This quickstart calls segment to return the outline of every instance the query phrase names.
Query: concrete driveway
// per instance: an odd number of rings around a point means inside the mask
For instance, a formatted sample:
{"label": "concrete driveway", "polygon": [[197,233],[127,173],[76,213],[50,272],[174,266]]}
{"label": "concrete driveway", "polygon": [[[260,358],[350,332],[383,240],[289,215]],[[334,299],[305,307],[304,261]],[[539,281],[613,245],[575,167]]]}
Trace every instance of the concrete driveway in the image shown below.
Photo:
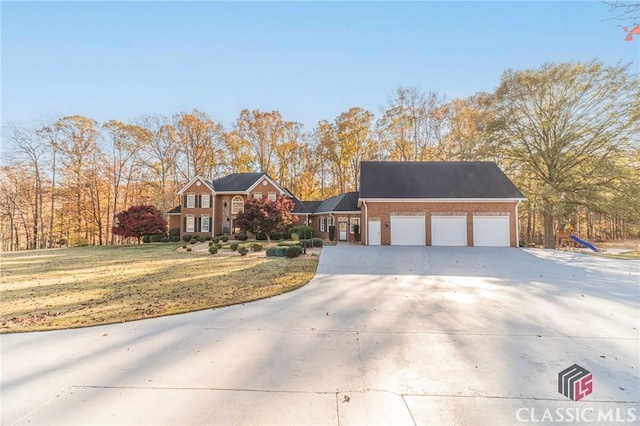
{"label": "concrete driveway", "polygon": [[[325,425],[388,424],[485,424],[550,423],[573,418],[588,423],[640,422],[640,262],[608,259],[576,253],[521,249],[339,246],[323,248],[317,275],[308,286],[291,293],[250,304],[157,319],[76,330],[2,335],[1,424],[321,424]],[[577,402],[557,393],[558,372],[576,363],[593,374],[593,392]]]}

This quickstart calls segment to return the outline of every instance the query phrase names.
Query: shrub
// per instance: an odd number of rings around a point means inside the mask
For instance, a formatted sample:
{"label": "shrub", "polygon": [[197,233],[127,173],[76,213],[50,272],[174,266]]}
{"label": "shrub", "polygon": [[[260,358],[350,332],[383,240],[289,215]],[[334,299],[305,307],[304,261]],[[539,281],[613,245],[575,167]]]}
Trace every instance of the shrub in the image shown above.
{"label": "shrub", "polygon": [[297,233],[292,233],[291,236],[291,240],[294,241],[298,241],[300,238]]}
{"label": "shrub", "polygon": [[229,236],[224,235],[226,236],[222,236],[221,239],[222,242],[227,242],[229,238],[227,237]]}
{"label": "shrub", "polygon": [[287,247],[291,245],[292,245],[292,243],[283,241],[278,243],[277,242],[277,246],[282,246]]}
{"label": "shrub", "polygon": [[187,249],[187,245],[183,245],[182,247],[183,249]]}
{"label": "shrub", "polygon": [[216,236],[217,237],[214,237],[212,238],[212,242],[217,244],[218,243],[220,242],[220,238]]}
{"label": "shrub", "polygon": [[261,251],[263,248],[262,244],[258,243],[254,243],[250,245],[252,251],[257,252]]}
{"label": "shrub", "polygon": [[187,252],[191,252],[192,250],[191,246],[190,248],[189,246],[186,250]]}
{"label": "shrub", "polygon": [[245,246],[241,246],[243,247],[239,247],[238,252],[239,252],[241,256],[245,256],[248,253],[249,249]]}
{"label": "shrub", "polygon": [[185,242],[190,242],[192,238],[192,235],[188,234],[182,236],[182,240]]}
{"label": "shrub", "polygon": [[180,237],[178,236],[172,236],[171,239],[172,242],[178,242],[180,241]]}
{"label": "shrub", "polygon": [[331,225],[328,230],[329,236],[330,241],[334,241],[335,237],[335,226]]}
{"label": "shrub", "polygon": [[260,232],[256,234],[255,237],[256,240],[267,240],[266,234],[262,232]]}
{"label": "shrub", "polygon": [[170,238],[168,237],[165,237],[161,238],[160,242],[165,243],[166,243],[170,242]]}
{"label": "shrub", "polygon": [[211,236],[206,236],[205,239],[205,241],[210,241],[211,240]]}
{"label": "shrub", "polygon": [[203,242],[205,241],[205,237],[203,236],[197,236],[196,238],[198,242]]}
{"label": "shrub", "polygon": [[526,247],[527,244],[525,240],[524,239],[520,239],[519,242],[519,247]]}
{"label": "shrub", "polygon": [[219,251],[218,250],[217,246],[212,246],[214,245],[210,246],[208,250],[210,254],[214,255],[215,254]]}
{"label": "shrub", "polygon": [[217,243],[216,245],[218,249],[221,249],[223,245],[222,243]]}
{"label": "shrub", "polygon": [[309,226],[305,225],[298,225],[291,228],[291,234],[297,234],[300,240],[301,239],[308,239],[312,238],[313,234],[313,228]]}
{"label": "shrub", "polygon": [[153,234],[149,236],[149,238],[151,243],[158,242],[159,242],[164,238],[164,234]]}
{"label": "shrub", "polygon": [[239,233],[236,238],[240,241],[245,241],[249,238],[248,237],[245,233]]}
{"label": "shrub", "polygon": [[291,246],[286,249],[286,257],[290,258],[294,258],[299,256],[301,255],[303,251],[301,247],[297,246]]}
{"label": "shrub", "polygon": [[144,235],[142,238],[142,242],[145,243],[150,243],[150,235]]}
{"label": "shrub", "polygon": [[212,247],[214,243],[212,242],[214,241],[209,241],[208,246],[211,247]]}
{"label": "shrub", "polygon": [[276,247],[276,256],[281,257],[285,257],[288,247]]}
{"label": "shrub", "polygon": [[175,237],[178,237],[178,241],[180,237],[180,228],[172,228],[170,229],[169,230],[169,238],[171,238],[173,242],[173,238]]}
{"label": "shrub", "polygon": [[235,242],[230,244],[230,249],[234,251],[236,251],[239,247],[239,243]]}
{"label": "shrub", "polygon": [[265,252],[267,257],[273,257],[277,256],[277,247],[268,247]]}
{"label": "shrub", "polygon": [[190,242],[190,244],[194,245],[195,244],[198,242],[197,239],[191,239]]}
{"label": "shrub", "polygon": [[323,247],[323,240],[320,238],[313,238],[312,241],[312,247]]}
{"label": "shrub", "polygon": [[312,240],[310,239],[302,239],[304,240],[300,240],[298,245],[301,247],[303,247],[310,248],[312,244]]}
{"label": "shrub", "polygon": [[80,237],[77,237],[71,240],[71,246],[74,247],[84,247],[89,245],[88,239]]}

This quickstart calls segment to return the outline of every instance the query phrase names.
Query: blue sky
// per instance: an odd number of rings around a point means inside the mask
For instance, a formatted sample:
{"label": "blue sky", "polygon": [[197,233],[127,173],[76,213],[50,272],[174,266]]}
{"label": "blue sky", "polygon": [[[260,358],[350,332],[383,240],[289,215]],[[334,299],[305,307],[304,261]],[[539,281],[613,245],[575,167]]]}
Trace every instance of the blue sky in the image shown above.
{"label": "blue sky", "polygon": [[64,115],[80,114],[102,121],[113,119],[128,121],[148,113],[169,115],[198,108],[228,128],[243,108],[280,111],[286,120],[300,121],[311,131],[321,119],[331,120],[354,105],[378,114],[395,87],[416,85],[425,91],[436,91],[450,99],[495,89],[504,69],[535,68],[547,62],[599,59],[608,64],[631,63],[634,73],[640,70],[640,38],[626,43],[620,22],[608,21],[607,6],[600,2],[349,2],[223,3],[215,2],[2,2],[2,123],[29,124],[52,121]]}

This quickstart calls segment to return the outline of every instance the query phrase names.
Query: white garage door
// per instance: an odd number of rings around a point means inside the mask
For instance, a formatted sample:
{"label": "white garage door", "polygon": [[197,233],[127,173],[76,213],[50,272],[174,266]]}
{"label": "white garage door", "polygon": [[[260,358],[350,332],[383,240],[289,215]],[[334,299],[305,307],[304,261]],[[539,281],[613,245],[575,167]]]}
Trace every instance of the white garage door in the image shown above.
{"label": "white garage door", "polygon": [[474,246],[510,247],[509,216],[474,216],[473,221],[473,226]]}
{"label": "white garage door", "polygon": [[467,231],[466,216],[432,216],[431,225],[432,223],[432,246],[467,246]]}
{"label": "white garage door", "polygon": [[426,244],[425,239],[425,216],[391,216],[391,245],[410,245],[423,246]]}

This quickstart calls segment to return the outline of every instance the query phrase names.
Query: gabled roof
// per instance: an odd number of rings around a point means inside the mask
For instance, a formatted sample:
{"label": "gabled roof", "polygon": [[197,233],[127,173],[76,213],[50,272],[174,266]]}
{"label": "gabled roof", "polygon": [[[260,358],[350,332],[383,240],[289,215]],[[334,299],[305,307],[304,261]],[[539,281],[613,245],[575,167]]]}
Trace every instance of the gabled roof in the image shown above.
{"label": "gabled roof", "polygon": [[347,193],[341,194],[330,198],[320,203],[313,212],[314,213],[345,212],[359,211],[358,203],[359,193],[357,192],[349,192]]}
{"label": "gabled roof", "polygon": [[181,205],[179,205],[175,207],[168,211],[167,212],[166,214],[169,215],[176,214],[180,214],[181,212]]}
{"label": "gabled roof", "polygon": [[242,192],[246,191],[256,184],[258,180],[264,176],[268,176],[264,173],[234,173],[221,178],[216,179],[212,182],[214,190],[217,192],[231,192],[238,191]]}
{"label": "gabled roof", "polygon": [[324,201],[303,201],[304,204],[308,210],[312,213],[314,213],[317,209],[323,202]]}
{"label": "gabled roof", "polygon": [[520,199],[526,198],[494,162],[361,162],[360,199],[367,199]]}
{"label": "gabled roof", "polygon": [[294,203],[294,208],[292,212],[292,214],[311,214],[311,212],[306,205],[306,203],[299,200],[295,195],[291,195],[291,197]]}

